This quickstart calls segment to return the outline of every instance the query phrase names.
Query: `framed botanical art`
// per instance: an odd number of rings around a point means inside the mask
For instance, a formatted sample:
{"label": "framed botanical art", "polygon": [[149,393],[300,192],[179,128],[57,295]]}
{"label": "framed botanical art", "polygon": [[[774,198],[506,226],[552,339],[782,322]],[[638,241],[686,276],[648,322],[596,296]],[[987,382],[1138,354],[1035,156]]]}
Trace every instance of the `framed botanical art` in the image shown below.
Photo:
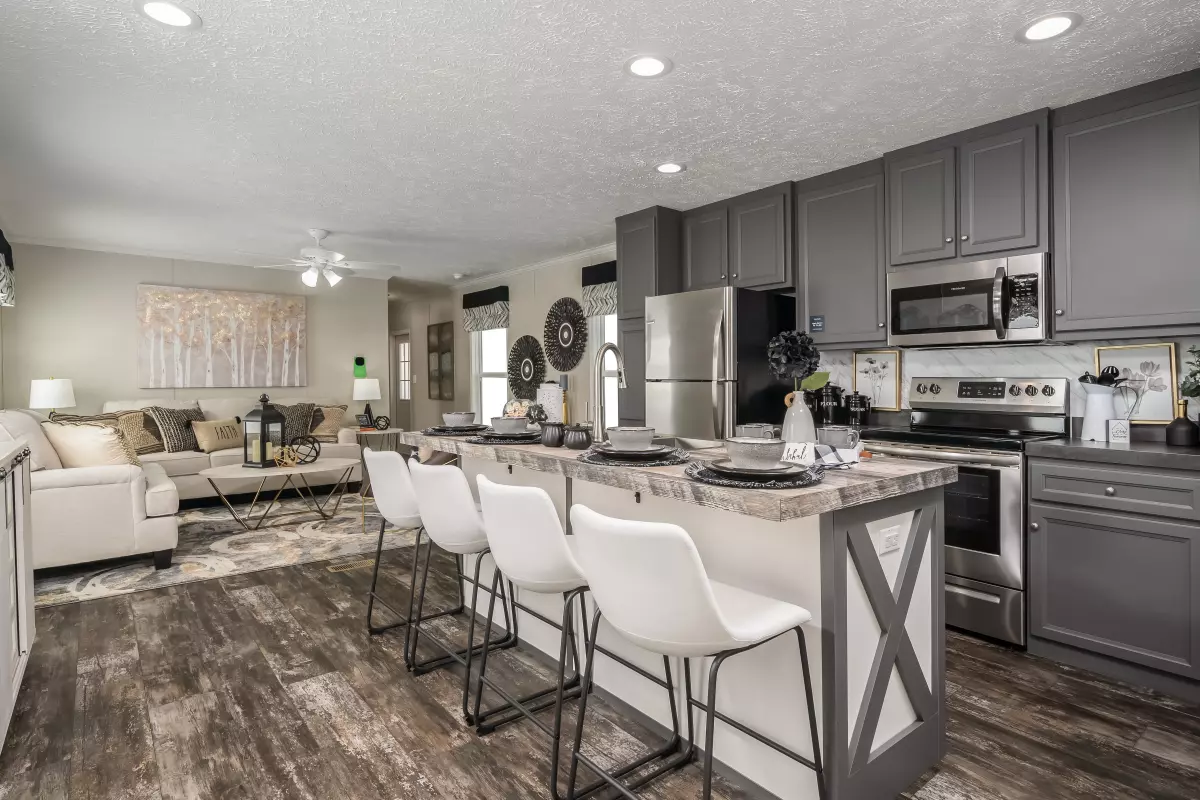
{"label": "framed botanical art", "polygon": [[431,400],[454,400],[454,330],[452,321],[427,326],[428,395]]}
{"label": "framed botanical art", "polygon": [[871,398],[872,405],[875,410],[890,411],[901,411],[901,351],[897,349],[855,351],[853,365],[853,390]]}
{"label": "framed botanical art", "polygon": [[1113,366],[1124,380],[1116,389],[1114,399],[1116,412],[1134,424],[1168,424],[1175,418],[1178,386],[1176,374],[1176,355],[1174,342],[1134,345],[1104,346],[1095,348],[1095,374],[1099,375],[1104,368]]}

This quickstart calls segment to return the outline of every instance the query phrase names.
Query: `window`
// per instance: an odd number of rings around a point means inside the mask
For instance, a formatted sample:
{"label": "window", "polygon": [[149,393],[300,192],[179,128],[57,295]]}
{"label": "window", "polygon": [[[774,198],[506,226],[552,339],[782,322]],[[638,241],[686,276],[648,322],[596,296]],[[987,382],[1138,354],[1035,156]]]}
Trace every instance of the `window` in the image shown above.
{"label": "window", "polygon": [[412,384],[411,367],[411,349],[410,342],[406,339],[397,343],[397,387],[399,400],[411,400],[411,388]]}
{"label": "window", "polygon": [[472,365],[472,404],[478,415],[477,421],[485,425],[492,417],[502,416],[504,406],[508,399],[507,368],[507,329],[497,328],[471,333]]}
{"label": "window", "polygon": [[[606,342],[617,343],[617,318],[615,314],[589,318],[589,336],[590,350],[586,365],[589,371],[594,363],[595,354],[599,351],[600,346]],[[618,381],[615,356],[610,352],[605,355],[604,372],[604,381],[605,427],[618,426]]]}

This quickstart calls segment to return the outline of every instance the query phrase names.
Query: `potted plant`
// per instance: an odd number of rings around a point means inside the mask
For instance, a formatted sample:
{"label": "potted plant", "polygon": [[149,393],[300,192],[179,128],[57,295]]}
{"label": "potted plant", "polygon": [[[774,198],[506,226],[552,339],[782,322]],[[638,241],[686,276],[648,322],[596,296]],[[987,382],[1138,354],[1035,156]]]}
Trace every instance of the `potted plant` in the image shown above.
{"label": "potted plant", "polygon": [[786,331],[771,339],[768,348],[768,360],[771,371],[778,379],[792,379],[793,391],[784,399],[788,409],[785,415],[782,437],[785,441],[796,443],[816,441],[815,424],[810,410],[800,395],[800,391],[815,391],[825,386],[829,380],[829,372],[817,372],[820,362],[820,354],[812,338],[806,333],[798,331]]}
{"label": "potted plant", "polygon": [[1179,385],[1181,399],[1177,408],[1177,418],[1166,427],[1166,441],[1169,446],[1200,446],[1200,426],[1190,420],[1187,413],[1188,399],[1200,399],[1200,347],[1193,345],[1187,350],[1191,358],[1185,365],[1186,371]]}

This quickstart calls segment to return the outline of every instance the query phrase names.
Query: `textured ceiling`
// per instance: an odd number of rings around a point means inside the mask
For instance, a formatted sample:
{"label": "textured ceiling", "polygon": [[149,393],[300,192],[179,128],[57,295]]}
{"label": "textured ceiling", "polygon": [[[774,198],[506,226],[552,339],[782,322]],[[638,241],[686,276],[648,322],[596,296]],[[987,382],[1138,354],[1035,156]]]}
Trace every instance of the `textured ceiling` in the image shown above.
{"label": "textured ceiling", "polygon": [[[337,232],[326,243],[356,259],[393,263],[406,279],[448,281],[454,271],[478,275],[583,250],[612,240],[612,217],[656,203],[683,209],[789,178],[801,178],[869,159],[897,147],[1046,105],[1056,106],[1200,66],[1200,1],[1182,0],[662,0],[652,4],[627,0],[191,0],[205,24],[197,33],[170,33],[134,13],[129,0],[0,0],[0,227],[17,240],[243,263],[275,263],[308,243],[302,229],[318,225]],[[1022,22],[1062,6],[1086,16],[1083,28],[1055,43],[1019,46],[1012,37]],[[620,70],[628,56],[645,50],[669,55],[678,66],[665,79],[635,80]],[[658,176],[651,167],[668,158],[689,162],[683,176]]]}

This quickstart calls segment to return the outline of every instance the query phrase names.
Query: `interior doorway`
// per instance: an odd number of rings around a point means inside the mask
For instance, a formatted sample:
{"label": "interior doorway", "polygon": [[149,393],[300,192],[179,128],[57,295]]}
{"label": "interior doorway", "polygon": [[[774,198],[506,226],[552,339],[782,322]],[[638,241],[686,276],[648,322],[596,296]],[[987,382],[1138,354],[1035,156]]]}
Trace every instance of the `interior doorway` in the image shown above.
{"label": "interior doorway", "polygon": [[392,397],[395,398],[393,427],[403,430],[410,430],[412,426],[412,357],[409,333],[405,332],[393,335],[393,347],[394,361],[392,373],[394,382]]}

